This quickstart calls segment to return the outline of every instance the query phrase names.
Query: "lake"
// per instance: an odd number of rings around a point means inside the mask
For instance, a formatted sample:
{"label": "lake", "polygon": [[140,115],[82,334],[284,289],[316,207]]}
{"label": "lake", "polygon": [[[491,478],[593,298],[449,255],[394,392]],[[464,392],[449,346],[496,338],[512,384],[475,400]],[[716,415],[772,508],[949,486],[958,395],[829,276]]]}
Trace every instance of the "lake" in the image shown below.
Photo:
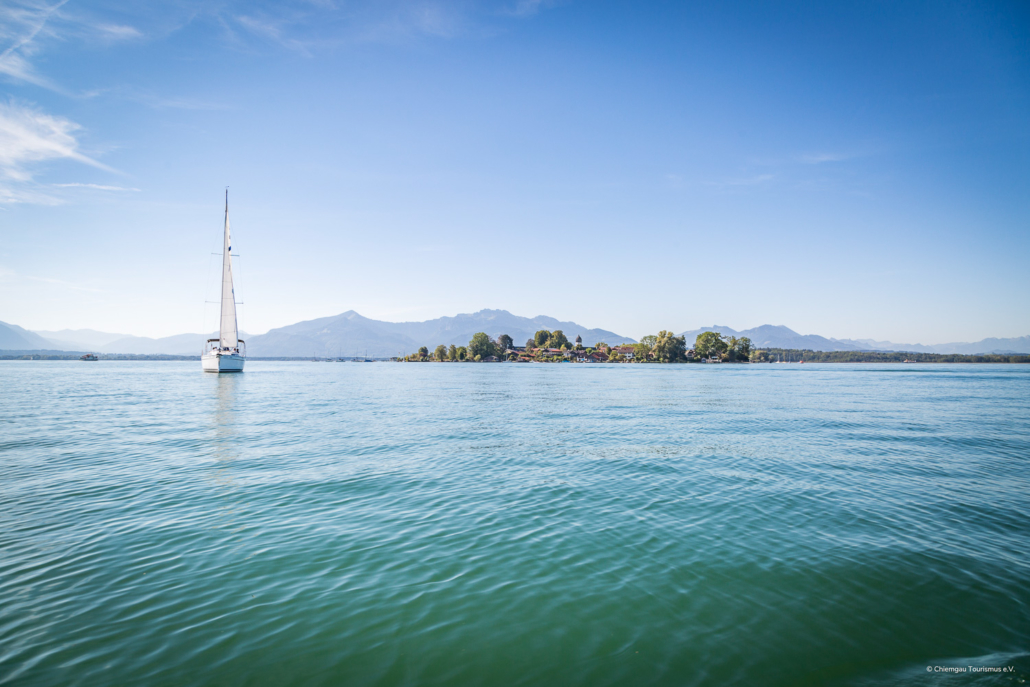
{"label": "lake", "polygon": [[[0,684],[23,685],[1010,685],[1030,676],[1030,365],[571,365],[249,362],[243,375],[203,375],[198,362],[17,362],[0,362]],[[1015,672],[948,673],[971,665]]]}

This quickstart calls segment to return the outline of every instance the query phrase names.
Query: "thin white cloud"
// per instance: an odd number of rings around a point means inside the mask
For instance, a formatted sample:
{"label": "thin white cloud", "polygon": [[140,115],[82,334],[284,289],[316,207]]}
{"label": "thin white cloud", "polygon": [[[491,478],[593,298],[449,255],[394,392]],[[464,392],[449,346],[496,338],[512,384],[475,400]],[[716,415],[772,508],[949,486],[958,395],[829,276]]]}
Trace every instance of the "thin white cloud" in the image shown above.
{"label": "thin white cloud", "polygon": [[110,40],[130,40],[142,38],[143,34],[137,29],[131,26],[110,24],[99,24],[94,27],[98,34],[103,37]]}
{"label": "thin white cloud", "polygon": [[62,203],[61,199],[41,191],[31,185],[23,184],[15,184],[0,182],[0,206],[14,204],[49,205],[58,205]]}
{"label": "thin white cloud", "polygon": [[311,53],[307,42],[288,37],[281,22],[277,22],[263,17],[241,15],[235,17],[236,21],[253,34],[257,35],[301,54],[306,57],[310,57]]}
{"label": "thin white cloud", "polygon": [[409,15],[412,26],[420,33],[442,38],[451,38],[461,32],[461,24],[453,14],[439,4],[431,3],[424,3],[411,8]]}
{"label": "thin white cloud", "polygon": [[53,184],[53,186],[63,188],[84,188],[98,190],[122,192],[140,192],[138,188],[114,186],[110,185],[104,185],[89,183],[61,183],[59,184]]}
{"label": "thin white cloud", "polygon": [[165,97],[159,96],[149,91],[128,86],[113,87],[94,89],[81,93],[81,98],[92,99],[107,96],[131,101],[157,110],[166,109],[175,109],[205,111],[213,111],[231,109],[226,104],[181,97]]}
{"label": "thin white cloud", "polygon": [[0,103],[0,175],[15,180],[26,181],[32,178],[28,167],[33,163],[57,159],[69,159],[110,172],[115,170],[79,152],[75,134],[81,127],[70,120],[46,114],[28,107],[10,103]]}
{"label": "thin white cloud", "polygon": [[801,155],[797,157],[797,161],[806,164],[820,164],[830,162],[844,161],[853,157],[852,155],[833,153],[814,153]]}
{"label": "thin white cloud", "polygon": [[69,0],[60,0],[49,2],[38,0],[14,0],[10,2],[0,2],[0,74],[14,80],[29,83],[68,95],[67,91],[35,71],[30,58],[40,51],[40,41],[45,38],[58,39],[74,36],[86,41],[109,43],[143,38],[143,33],[130,25],[96,21],[86,16],[76,16],[62,10]]}
{"label": "thin white cloud", "polygon": [[35,73],[27,58],[35,52],[36,48],[34,42],[41,33],[48,33],[47,24],[51,17],[69,0],[61,0],[53,4],[38,2],[16,2],[0,4],[0,44],[7,44],[0,54],[0,73],[14,79],[57,90],[51,82]]}
{"label": "thin white cloud", "polygon": [[0,73],[18,81],[22,81],[53,90],[58,90],[56,86],[48,80],[34,73],[30,64],[20,55],[16,53],[5,53],[0,56]]}
{"label": "thin white cloud", "polygon": [[349,43],[376,43],[393,44],[423,37],[449,39],[467,36],[488,36],[497,32],[499,18],[529,18],[565,0],[503,0],[499,3],[486,3],[475,0],[354,0],[344,3],[334,3],[330,0],[309,0],[287,6],[270,3],[245,5],[246,11],[233,13],[218,7],[206,13],[221,23],[229,40],[241,47],[246,46],[248,36],[309,56]]}
{"label": "thin white cloud", "polygon": [[552,4],[543,0],[518,0],[513,8],[508,11],[509,14],[520,17],[531,16],[539,12],[541,7]]}
{"label": "thin white cloud", "polygon": [[33,180],[34,172],[39,165],[52,161],[69,160],[111,172],[117,171],[80,152],[76,134],[82,127],[67,119],[47,114],[27,106],[10,102],[0,104],[0,202],[13,203],[56,204],[59,200],[43,190]]}

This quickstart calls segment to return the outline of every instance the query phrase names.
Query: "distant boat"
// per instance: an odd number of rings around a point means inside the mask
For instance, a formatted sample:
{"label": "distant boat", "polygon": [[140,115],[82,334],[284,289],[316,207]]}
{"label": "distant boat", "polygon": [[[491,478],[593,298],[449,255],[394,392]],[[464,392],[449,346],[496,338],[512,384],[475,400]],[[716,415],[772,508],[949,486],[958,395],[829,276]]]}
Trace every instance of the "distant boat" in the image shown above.
{"label": "distant boat", "polygon": [[206,372],[243,372],[245,359],[245,342],[238,338],[238,331],[232,273],[230,226],[228,214],[227,192],[226,190],[223,254],[222,284],[221,293],[219,338],[207,340],[202,356],[202,369]]}
{"label": "distant boat", "polygon": [[98,361],[98,355],[92,353],[88,353],[81,356],[79,360],[88,361]]}

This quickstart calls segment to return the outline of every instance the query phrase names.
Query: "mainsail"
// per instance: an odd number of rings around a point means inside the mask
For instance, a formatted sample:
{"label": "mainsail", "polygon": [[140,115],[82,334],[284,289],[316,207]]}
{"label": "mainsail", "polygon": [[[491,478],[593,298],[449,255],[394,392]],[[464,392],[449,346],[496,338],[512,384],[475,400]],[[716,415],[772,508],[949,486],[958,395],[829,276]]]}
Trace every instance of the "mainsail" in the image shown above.
{"label": "mainsail", "polygon": [[219,332],[220,342],[220,347],[224,349],[234,349],[238,347],[238,337],[237,322],[232,274],[230,226],[228,214],[227,190],[226,192],[225,217],[224,235],[220,326]]}

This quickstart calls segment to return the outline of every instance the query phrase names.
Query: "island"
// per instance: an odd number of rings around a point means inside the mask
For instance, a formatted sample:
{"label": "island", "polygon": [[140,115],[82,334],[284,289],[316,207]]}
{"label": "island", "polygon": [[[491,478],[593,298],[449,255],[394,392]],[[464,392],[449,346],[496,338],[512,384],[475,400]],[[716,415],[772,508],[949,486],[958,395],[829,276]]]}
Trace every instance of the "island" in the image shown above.
{"label": "island", "polygon": [[467,346],[439,345],[431,352],[427,346],[420,347],[417,352],[394,359],[403,362],[499,362],[660,364],[679,363],[979,363],[1030,363],[1030,355],[1008,355],[998,354],[974,355],[871,351],[818,351],[774,348],[758,350],[748,337],[725,337],[718,332],[706,331],[697,336],[689,349],[685,338],[664,330],[655,335],[644,336],[638,344],[610,346],[602,341],[586,347],[579,336],[571,343],[561,330],[540,330],[522,346],[516,346],[511,337],[504,333],[492,340],[485,332],[475,333]]}

